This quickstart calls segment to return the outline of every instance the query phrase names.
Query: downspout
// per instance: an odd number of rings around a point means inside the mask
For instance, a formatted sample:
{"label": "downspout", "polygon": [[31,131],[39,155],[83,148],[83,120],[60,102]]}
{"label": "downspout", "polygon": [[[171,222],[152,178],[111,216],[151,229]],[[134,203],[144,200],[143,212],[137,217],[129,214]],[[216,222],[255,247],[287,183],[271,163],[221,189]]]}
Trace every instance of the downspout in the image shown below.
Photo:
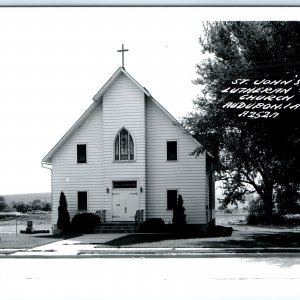
{"label": "downspout", "polygon": [[[51,224],[53,219],[52,214],[52,201],[53,203],[52,194],[52,164],[48,163],[46,163],[42,161],[41,164],[42,167],[46,169],[49,169],[51,172]],[[52,229],[53,231],[53,226]]]}

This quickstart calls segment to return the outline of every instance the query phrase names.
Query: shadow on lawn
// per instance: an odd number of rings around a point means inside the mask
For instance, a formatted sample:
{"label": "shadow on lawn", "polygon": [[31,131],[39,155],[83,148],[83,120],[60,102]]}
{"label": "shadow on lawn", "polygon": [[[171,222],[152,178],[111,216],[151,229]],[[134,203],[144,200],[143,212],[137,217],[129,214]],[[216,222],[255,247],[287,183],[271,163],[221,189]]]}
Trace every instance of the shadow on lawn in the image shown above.
{"label": "shadow on lawn", "polygon": [[55,240],[60,239],[62,239],[60,240],[74,238],[81,236],[81,234],[73,234],[69,233],[71,234],[60,234],[52,235],[54,234],[49,234],[35,235],[37,234],[31,235],[33,237],[40,238],[57,239]]}
{"label": "shadow on lawn", "polygon": [[129,246],[127,245],[146,243],[156,242],[173,239],[179,239],[183,237],[177,237],[172,234],[164,234],[156,233],[158,234],[152,233],[154,234],[131,234],[112,240],[105,243],[105,245],[114,246]]}
{"label": "shadow on lawn", "polygon": [[105,243],[105,245],[114,246],[129,246],[127,245],[157,242],[169,240],[190,239],[199,239],[194,242],[184,245],[188,247],[215,248],[260,248],[283,247],[283,248],[290,247],[300,247],[300,233],[289,233],[285,232],[283,233],[258,233],[238,235],[233,234],[233,236],[213,235],[209,236],[201,234],[151,234],[132,234],[115,239]]}
{"label": "shadow on lawn", "polygon": [[203,244],[208,247],[240,248],[260,248],[281,247],[285,248],[290,247],[300,247],[300,233],[290,232],[284,232],[282,233],[259,233],[245,234],[232,238],[225,239],[216,241],[199,241],[198,246],[203,246]]}

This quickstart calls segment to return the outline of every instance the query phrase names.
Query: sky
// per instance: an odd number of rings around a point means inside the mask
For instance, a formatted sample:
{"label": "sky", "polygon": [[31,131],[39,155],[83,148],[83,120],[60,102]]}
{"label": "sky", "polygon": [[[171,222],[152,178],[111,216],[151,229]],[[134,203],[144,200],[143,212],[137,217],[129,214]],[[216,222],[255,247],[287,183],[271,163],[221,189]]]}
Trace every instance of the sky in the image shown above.
{"label": "sky", "polygon": [[202,22],[217,20],[267,20],[271,19],[300,20],[299,8],[240,8],[168,7],[146,8],[137,7],[59,8],[30,8],[0,8],[0,138],[1,142],[0,155],[0,195],[45,192],[51,192],[51,171],[41,167],[41,160],[92,103],[92,98],[122,63],[121,54],[116,51],[124,45],[129,51],[125,53],[125,68],[141,85],[146,87],[154,98],[162,104],[175,118],[180,119],[193,109],[192,100],[201,92],[200,87],[191,83],[196,77],[196,65],[204,58],[199,43],[199,37],[202,33]]}

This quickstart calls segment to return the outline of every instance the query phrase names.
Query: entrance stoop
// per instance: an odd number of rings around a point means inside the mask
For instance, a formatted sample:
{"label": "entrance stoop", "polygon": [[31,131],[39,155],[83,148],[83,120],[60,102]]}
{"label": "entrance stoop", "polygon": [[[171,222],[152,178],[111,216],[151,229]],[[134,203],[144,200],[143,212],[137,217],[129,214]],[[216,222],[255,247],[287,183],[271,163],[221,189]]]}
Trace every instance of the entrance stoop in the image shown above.
{"label": "entrance stoop", "polygon": [[111,222],[100,224],[96,227],[95,232],[100,233],[135,233],[137,228],[135,222],[130,222],[122,221],[124,222],[119,221],[121,222]]}

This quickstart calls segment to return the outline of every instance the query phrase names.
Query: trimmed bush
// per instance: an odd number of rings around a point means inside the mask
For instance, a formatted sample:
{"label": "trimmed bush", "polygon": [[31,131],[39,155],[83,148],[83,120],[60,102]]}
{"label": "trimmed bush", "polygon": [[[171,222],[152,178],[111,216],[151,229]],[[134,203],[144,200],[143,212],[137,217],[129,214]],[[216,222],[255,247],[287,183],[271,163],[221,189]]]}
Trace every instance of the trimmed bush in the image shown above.
{"label": "trimmed bush", "polygon": [[58,211],[58,215],[57,228],[61,230],[63,234],[64,233],[68,233],[70,230],[70,218],[69,213],[67,207],[67,201],[64,192],[61,192],[60,197]]}
{"label": "trimmed bush", "polygon": [[185,231],[186,220],[185,209],[183,206],[183,200],[181,195],[178,195],[177,203],[173,211],[173,220],[172,218],[173,230],[176,232],[181,232]]}
{"label": "trimmed bush", "polygon": [[72,218],[71,225],[72,232],[77,233],[93,233],[95,229],[95,228],[100,222],[100,218],[96,215],[92,213],[79,213],[81,214],[77,214]]}
{"label": "trimmed bush", "polygon": [[149,219],[140,224],[139,229],[138,231],[144,233],[161,233],[166,232],[166,226],[164,222],[161,218],[151,218],[153,219]]}

